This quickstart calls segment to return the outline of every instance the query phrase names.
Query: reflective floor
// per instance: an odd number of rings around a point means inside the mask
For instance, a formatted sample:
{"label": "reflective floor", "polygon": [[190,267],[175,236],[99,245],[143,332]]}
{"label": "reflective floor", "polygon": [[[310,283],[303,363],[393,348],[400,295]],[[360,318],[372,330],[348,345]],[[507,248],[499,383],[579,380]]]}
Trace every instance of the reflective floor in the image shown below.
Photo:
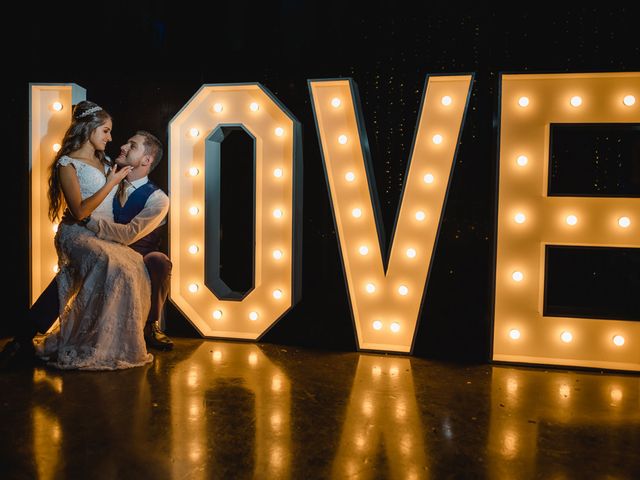
{"label": "reflective floor", "polygon": [[416,357],[315,351],[289,347],[175,338],[175,351],[157,354],[153,365],[119,372],[63,372],[42,368],[0,374],[0,463],[3,478],[73,479],[134,479],[289,478],[507,479],[528,478],[555,479],[640,479],[640,375],[484,365],[470,366],[439,363]]}

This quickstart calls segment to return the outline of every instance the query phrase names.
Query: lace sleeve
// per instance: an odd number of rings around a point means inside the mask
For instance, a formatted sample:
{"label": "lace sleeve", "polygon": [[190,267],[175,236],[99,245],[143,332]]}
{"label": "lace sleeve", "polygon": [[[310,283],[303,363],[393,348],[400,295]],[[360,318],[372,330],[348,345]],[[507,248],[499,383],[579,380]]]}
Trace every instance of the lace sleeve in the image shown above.
{"label": "lace sleeve", "polygon": [[67,166],[71,164],[71,166],[72,164],[75,168],[76,166],[72,159],[69,157],[65,155],[58,159],[57,164],[59,166]]}

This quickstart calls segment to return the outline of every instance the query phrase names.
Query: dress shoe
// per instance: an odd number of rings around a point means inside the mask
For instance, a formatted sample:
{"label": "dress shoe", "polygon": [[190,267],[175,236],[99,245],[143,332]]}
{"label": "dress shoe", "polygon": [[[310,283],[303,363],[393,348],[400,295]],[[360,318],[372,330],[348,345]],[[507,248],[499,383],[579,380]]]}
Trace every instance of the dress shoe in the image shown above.
{"label": "dress shoe", "polygon": [[28,367],[34,366],[36,361],[35,354],[35,350],[32,342],[27,339],[13,339],[7,343],[0,353],[0,370],[8,370],[13,368]]}
{"label": "dress shoe", "polygon": [[153,322],[145,325],[144,332],[144,336],[145,342],[148,348],[165,351],[171,350],[173,347],[173,343],[170,338],[163,333],[158,326],[157,322]]}

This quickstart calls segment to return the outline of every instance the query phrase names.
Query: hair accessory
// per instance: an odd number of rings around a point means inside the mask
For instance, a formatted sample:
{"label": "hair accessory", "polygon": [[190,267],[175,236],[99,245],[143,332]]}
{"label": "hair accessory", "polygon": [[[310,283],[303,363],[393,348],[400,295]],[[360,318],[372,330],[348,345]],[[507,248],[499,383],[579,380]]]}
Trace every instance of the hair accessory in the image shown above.
{"label": "hair accessory", "polygon": [[82,118],[86,116],[90,115],[103,109],[101,108],[103,107],[97,106],[90,108],[83,112],[75,118]]}

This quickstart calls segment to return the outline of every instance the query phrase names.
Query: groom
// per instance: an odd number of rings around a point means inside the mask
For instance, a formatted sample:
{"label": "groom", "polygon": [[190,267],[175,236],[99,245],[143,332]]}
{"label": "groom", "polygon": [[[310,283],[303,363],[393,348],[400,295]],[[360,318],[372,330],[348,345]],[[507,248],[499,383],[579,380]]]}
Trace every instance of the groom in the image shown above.
{"label": "groom", "polygon": [[[100,238],[128,245],[142,255],[151,280],[151,307],[144,329],[144,336],[147,347],[162,350],[172,350],[173,342],[160,330],[159,321],[167,297],[172,264],[167,256],[159,251],[160,227],[165,224],[170,200],[164,192],[148,180],[148,175],[161,161],[163,154],[162,144],[155,136],[145,131],[139,131],[121,147],[119,156],[114,161],[120,166],[133,166],[132,170],[116,191],[110,193],[104,201],[112,201],[113,217],[102,216],[93,218],[89,217],[79,222],[92,231]],[[37,332],[46,332],[55,321],[59,313],[59,301],[55,277],[31,308],[26,322],[20,325],[18,334],[0,353],[0,366],[5,366],[25,360],[29,361],[33,356],[32,341]],[[66,213],[63,222],[76,221]]]}

